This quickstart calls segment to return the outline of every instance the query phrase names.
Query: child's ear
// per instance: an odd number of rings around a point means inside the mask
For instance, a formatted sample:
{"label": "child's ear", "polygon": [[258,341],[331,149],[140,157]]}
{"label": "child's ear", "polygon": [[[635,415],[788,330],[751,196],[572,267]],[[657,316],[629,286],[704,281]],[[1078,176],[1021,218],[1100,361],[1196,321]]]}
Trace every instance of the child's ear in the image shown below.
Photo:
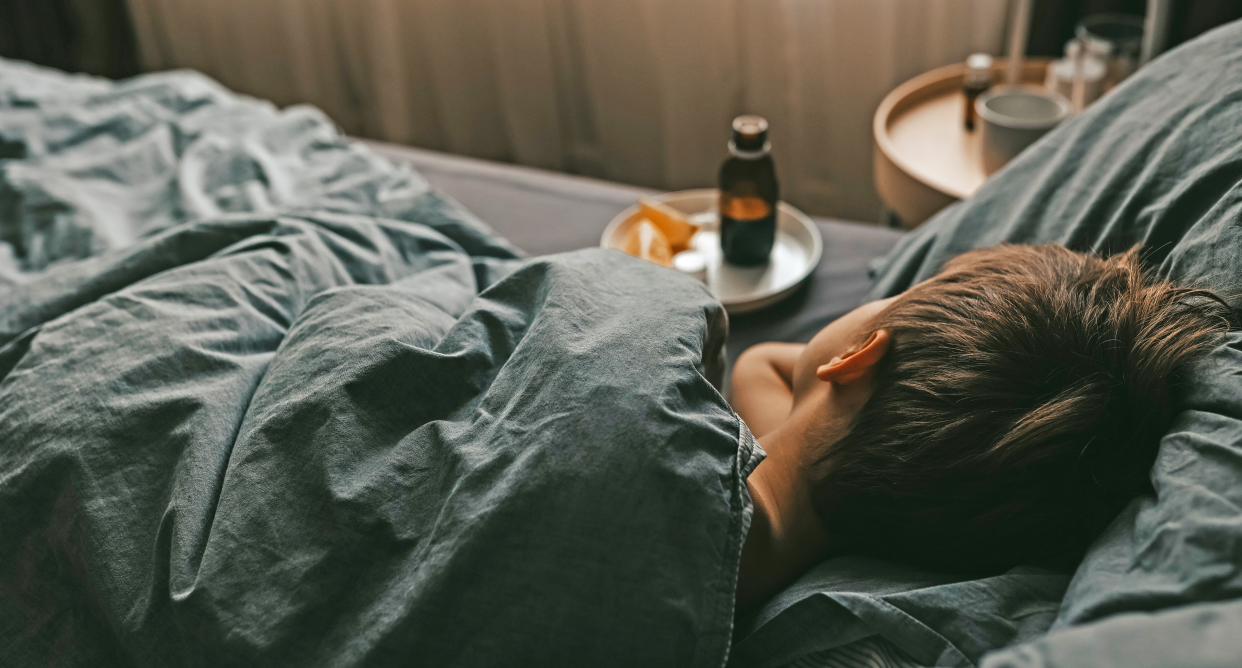
{"label": "child's ear", "polygon": [[889,349],[891,338],[887,330],[876,330],[871,334],[862,347],[841,357],[834,358],[827,364],[819,366],[816,373],[820,380],[841,385],[847,385],[863,380],[869,381],[873,370]]}

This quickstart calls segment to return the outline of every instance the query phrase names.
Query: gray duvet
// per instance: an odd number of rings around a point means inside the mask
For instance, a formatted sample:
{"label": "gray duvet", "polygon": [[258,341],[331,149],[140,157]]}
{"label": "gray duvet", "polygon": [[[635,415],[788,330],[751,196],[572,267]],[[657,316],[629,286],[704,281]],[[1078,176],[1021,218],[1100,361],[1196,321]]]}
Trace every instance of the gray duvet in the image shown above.
{"label": "gray duvet", "polygon": [[763,454],[707,378],[719,375],[726,320],[721,306],[692,279],[612,251],[593,250],[523,262],[512,247],[410,174],[350,145],[313,109],[278,111],[183,72],[113,85],[2,63],[0,133],[13,158],[3,164],[5,272],[0,310],[0,662],[11,666],[430,665],[721,666],[729,649],[736,570],[750,509],[743,479]]}

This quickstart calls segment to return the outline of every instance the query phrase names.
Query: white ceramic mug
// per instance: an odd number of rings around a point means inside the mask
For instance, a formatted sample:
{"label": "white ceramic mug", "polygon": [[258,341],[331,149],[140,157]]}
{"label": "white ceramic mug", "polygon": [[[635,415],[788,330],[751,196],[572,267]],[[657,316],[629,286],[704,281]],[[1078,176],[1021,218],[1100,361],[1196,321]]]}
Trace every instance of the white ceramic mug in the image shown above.
{"label": "white ceramic mug", "polygon": [[990,174],[998,170],[1019,153],[1069,116],[1071,108],[1069,100],[1056,92],[1041,88],[1013,86],[992,89],[980,95],[976,102],[976,114],[982,121],[982,141],[983,163],[986,171]]}

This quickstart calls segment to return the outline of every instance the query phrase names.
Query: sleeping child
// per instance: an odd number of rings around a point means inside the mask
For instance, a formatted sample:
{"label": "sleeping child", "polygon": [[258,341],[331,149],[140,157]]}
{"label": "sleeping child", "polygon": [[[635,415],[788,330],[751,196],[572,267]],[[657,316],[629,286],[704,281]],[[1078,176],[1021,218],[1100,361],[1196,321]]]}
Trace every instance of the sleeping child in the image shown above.
{"label": "sleeping child", "polygon": [[756,512],[743,551],[737,594],[739,610],[767,597],[822,557],[848,551],[957,571],[1002,570],[1018,564],[1074,565],[1089,543],[1132,497],[1150,490],[1149,472],[1173,413],[1172,397],[1181,368],[1207,351],[1232,324],[1232,310],[1215,294],[1159,281],[1142,271],[1136,250],[1106,260],[1054,246],[1006,245],[963,253],[932,278],[895,297],[865,304],[824,328],[807,344],[767,343],[750,348],[738,359],[732,377],[732,405],[758,438],[767,455],[747,481]]}

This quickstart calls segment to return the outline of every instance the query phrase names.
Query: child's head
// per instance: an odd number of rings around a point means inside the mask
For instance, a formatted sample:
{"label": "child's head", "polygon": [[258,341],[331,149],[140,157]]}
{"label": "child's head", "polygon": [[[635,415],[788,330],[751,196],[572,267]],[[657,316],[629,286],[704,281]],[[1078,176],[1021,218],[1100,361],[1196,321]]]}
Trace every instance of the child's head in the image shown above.
{"label": "child's head", "polygon": [[[1144,275],[1134,251],[1105,260],[1053,246],[1002,246],[965,253],[948,264],[940,274],[897,297],[862,309],[853,331],[857,337],[884,330],[888,334],[869,375],[869,395],[810,470],[811,502],[835,542],[850,550],[958,570],[1003,568],[1020,563],[1071,564],[1128,500],[1150,488],[1150,469],[1172,416],[1170,391],[1186,362],[1207,351],[1232,322],[1231,309],[1209,292],[1177,287]],[[794,385],[815,382],[805,371]],[[813,340],[805,354],[815,355],[817,343]],[[857,340],[852,350],[869,345]]]}

